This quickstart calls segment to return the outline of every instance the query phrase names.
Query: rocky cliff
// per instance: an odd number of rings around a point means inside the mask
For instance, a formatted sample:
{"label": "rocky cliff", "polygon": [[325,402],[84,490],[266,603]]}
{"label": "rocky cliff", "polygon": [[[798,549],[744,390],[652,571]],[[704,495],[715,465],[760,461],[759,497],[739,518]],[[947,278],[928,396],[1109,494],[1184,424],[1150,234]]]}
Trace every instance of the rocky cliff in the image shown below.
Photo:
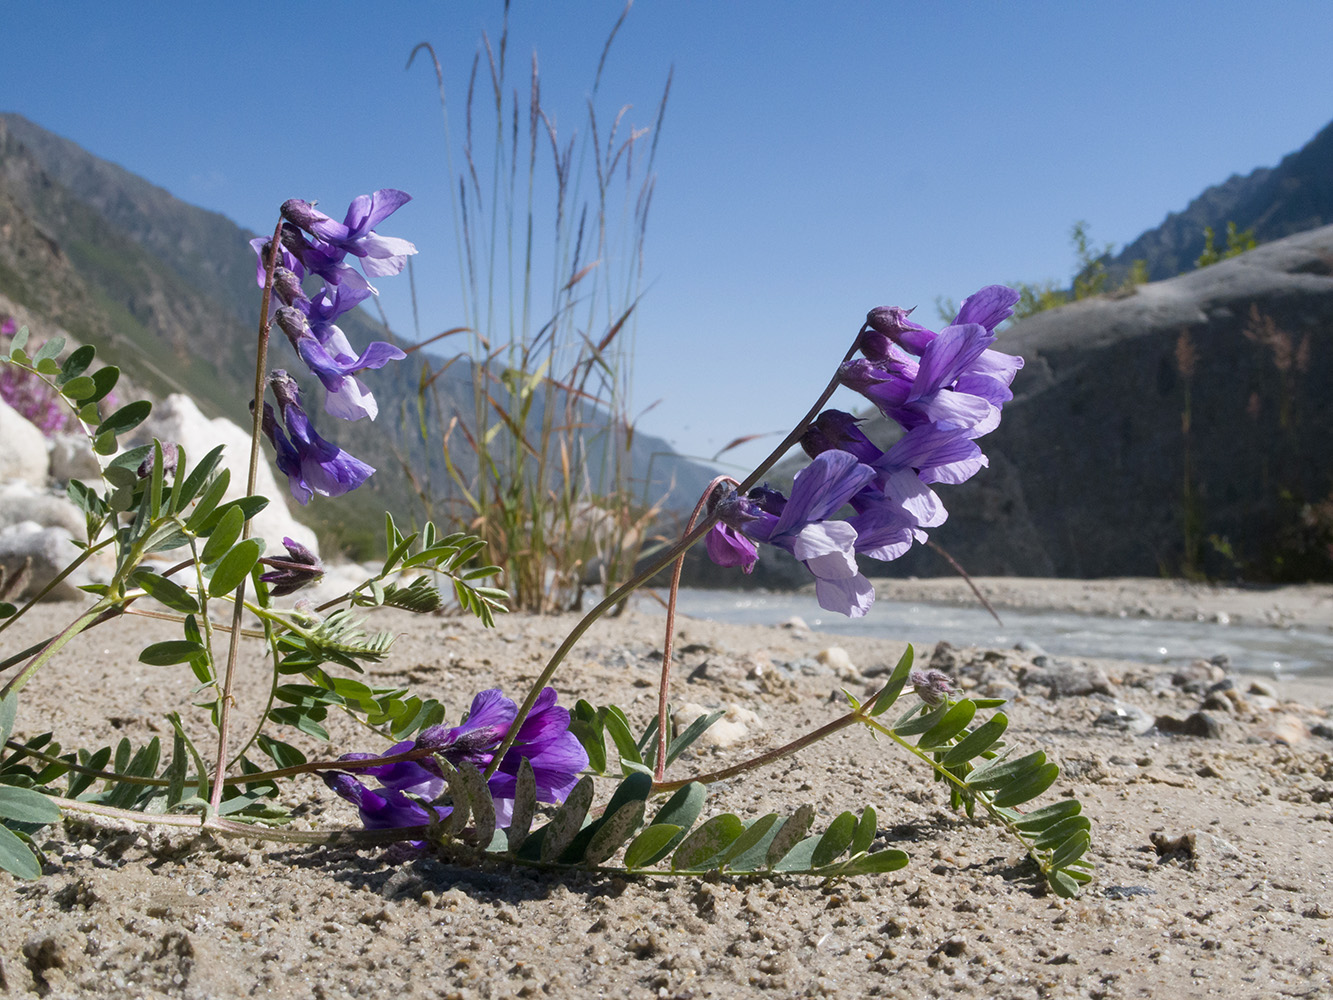
{"label": "rocky cliff", "polygon": [[[1121,297],[1086,300],[1028,318],[1002,334],[998,347],[1026,358],[1000,428],[983,441],[992,467],[944,497],[952,515],[933,536],[972,573],[1093,577],[1190,572],[1254,579],[1306,579],[1333,576],[1333,326],[1333,225],[1279,240],[1217,265],[1142,286]],[[891,575],[938,575],[950,571],[933,552],[919,550],[887,568]]]}

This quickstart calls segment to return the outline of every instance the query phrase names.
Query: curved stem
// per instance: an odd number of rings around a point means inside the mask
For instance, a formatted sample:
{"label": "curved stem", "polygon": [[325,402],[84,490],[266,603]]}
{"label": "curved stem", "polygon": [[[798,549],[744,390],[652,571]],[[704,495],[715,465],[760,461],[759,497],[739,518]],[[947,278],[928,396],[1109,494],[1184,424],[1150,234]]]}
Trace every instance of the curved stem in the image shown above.
{"label": "curved stem", "polygon": [[0,621],[0,633],[6,629],[20,618],[28,611],[43,600],[54,588],[97,551],[114,542],[114,535],[83,550],[39,592],[31,598],[11,616]]}
{"label": "curved stem", "polygon": [[[682,573],[685,554],[683,550],[674,563],[666,611],[666,623],[658,698],[658,742],[654,773],[654,783],[661,782],[664,776],[668,746],[668,705],[669,679],[673,648],[675,612],[680,579]],[[730,476],[720,476],[713,479],[703,492],[686,525],[686,534],[692,529],[699,515],[716,487],[723,482],[737,483]]]}
{"label": "curved stem", "polygon": [[[716,515],[707,515],[703,521],[655,560],[591,609],[579,622],[555,651],[525,697],[499,748],[485,772],[487,779],[493,775],[516,739],[520,728],[542,691],[572,648],[593,623],[692,547],[716,521]],[[795,444],[840,384],[838,369],[807,413],[788,435],[740,485],[737,491],[744,492],[757,483],[766,471],[779,461],[790,447]],[[863,325],[839,365],[839,369],[856,352],[861,335],[869,326]]]}
{"label": "curved stem", "polygon": [[0,690],[0,699],[22,689],[35,673],[74,637],[93,625],[107,612],[114,608],[116,601],[111,598],[103,598],[93,605],[62,631],[45,643],[27,665]]}
{"label": "curved stem", "polygon": [[[275,273],[278,260],[283,223],[280,219],[271,238],[261,305],[254,386],[251,445],[246,495],[254,493],[261,447],[263,402],[266,388],[266,359],[269,334],[269,312]],[[215,772],[209,807],[209,816],[214,822],[220,804],[228,761],[228,736],[233,685],[245,599],[246,580],[242,579],[235,592],[232,623],[224,678],[220,698],[218,726],[218,748]],[[243,524],[241,541],[250,537],[251,521],[248,517]]]}

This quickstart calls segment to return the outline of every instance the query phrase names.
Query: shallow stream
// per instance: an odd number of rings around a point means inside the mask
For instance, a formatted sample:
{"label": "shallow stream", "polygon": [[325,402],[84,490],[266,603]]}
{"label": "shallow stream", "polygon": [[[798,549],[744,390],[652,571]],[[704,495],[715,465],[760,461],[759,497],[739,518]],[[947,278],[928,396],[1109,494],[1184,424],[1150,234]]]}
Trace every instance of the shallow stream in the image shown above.
{"label": "shallow stream", "polygon": [[1282,677],[1296,675],[1333,685],[1333,630],[1101,616],[1065,612],[998,610],[1004,626],[998,625],[984,608],[879,600],[864,619],[850,619],[820,610],[812,595],[760,593],[682,589],[677,607],[682,614],[734,624],[779,624],[799,615],[811,628],[830,633],[909,640],[925,651],[942,639],[956,646],[1010,647],[1025,639],[1053,655],[1091,657],[1173,664],[1225,655],[1236,671]]}

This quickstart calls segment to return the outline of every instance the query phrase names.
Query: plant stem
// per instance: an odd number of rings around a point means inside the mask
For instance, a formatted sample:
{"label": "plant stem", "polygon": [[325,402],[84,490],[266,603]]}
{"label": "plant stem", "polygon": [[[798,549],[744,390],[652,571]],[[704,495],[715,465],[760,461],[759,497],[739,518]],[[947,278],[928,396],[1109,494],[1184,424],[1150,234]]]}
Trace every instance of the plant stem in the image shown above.
{"label": "plant stem", "polygon": [[[663,569],[679,558],[702,537],[716,521],[716,516],[710,514],[692,530],[688,530],[681,540],[601,601],[579,621],[555,651],[525,697],[499,748],[485,772],[487,778],[492,776],[515,741],[520,728],[539,696],[569,652],[591,625]],[[839,370],[834,375],[809,411],[787,436],[737,489],[742,493],[755,485],[767,470],[772,467],[801,436],[839,385]],[[861,335],[869,326],[863,325],[838,367],[851,358],[857,349]]]}
{"label": "plant stem", "polygon": [[[676,603],[685,554],[682,550],[674,564],[668,598],[661,673],[659,683],[658,712],[658,742],[654,773],[654,783],[661,783],[664,776],[668,746],[668,701],[670,669],[672,660]],[[720,476],[713,479],[703,492],[693,511],[685,529],[687,534],[694,526],[695,522],[715,488],[723,482],[736,483],[731,477]]]}
{"label": "plant stem", "polygon": [[[283,224],[281,219],[275,228],[270,244],[261,304],[254,388],[251,445],[246,495],[254,494],[260,450],[263,404],[266,387],[266,360],[269,332],[269,310]],[[209,807],[210,824],[217,822],[216,813],[220,805],[228,760],[227,749],[233,683],[244,610],[246,580],[242,579],[235,593],[232,625],[219,708],[217,760]],[[250,536],[251,520],[247,518],[240,533],[242,542]]]}

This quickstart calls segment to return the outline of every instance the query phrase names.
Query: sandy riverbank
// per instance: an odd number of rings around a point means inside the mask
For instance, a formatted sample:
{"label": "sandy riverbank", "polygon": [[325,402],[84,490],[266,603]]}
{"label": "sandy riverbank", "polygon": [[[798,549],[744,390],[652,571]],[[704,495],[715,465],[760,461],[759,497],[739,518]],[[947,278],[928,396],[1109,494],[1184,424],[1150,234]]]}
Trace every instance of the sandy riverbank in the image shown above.
{"label": "sandy riverbank", "polygon": [[[1178,677],[1144,665],[1107,661],[1037,662],[1016,651],[967,650],[941,660],[966,687],[1008,695],[1013,743],[1045,749],[1065,773],[1040,802],[1075,794],[1093,821],[1095,880],[1076,901],[1046,896],[1014,844],[995,829],[954,814],[928,772],[864,732],[846,732],[784,763],[716,790],[714,807],[750,817],[810,801],[822,826],[841,810],[875,805],[883,839],[913,856],[901,872],[841,882],[609,878],[531,873],[496,864],[477,871],[402,850],[306,850],[238,842],[193,845],[155,830],[125,833],[76,824],[45,829],[46,877],[33,885],[0,876],[9,903],[0,914],[0,991],[12,996],[537,997],[935,996],[1016,997],[1321,996],[1333,990],[1333,757],[1324,694],[1286,684],[1224,691],[1206,712],[1216,725],[1206,737],[1134,732],[1143,719],[1188,718],[1203,706],[1216,671]],[[735,746],[702,748],[677,764],[682,776],[742,759],[838,716],[842,687],[860,693],[901,652],[898,644],[780,628],[684,621],[679,626],[675,700],[746,709],[758,717]],[[27,737],[51,729],[66,747],[170,736],[163,715],[191,703],[189,671],[138,664],[137,648],[173,633],[159,622],[84,636],[25,692],[16,732]],[[370,670],[369,683],[409,685],[445,701],[454,719],[478,689],[496,685],[517,694],[572,623],[569,617],[507,617],[490,633],[471,621],[387,614],[377,626],[402,633],[392,656]],[[562,701],[616,702],[640,725],[652,710],[662,618],[634,612],[592,628],[557,679]],[[354,824],[354,813],[315,779],[292,785],[286,799],[300,827]],[[983,581],[996,603],[1093,599],[1079,583]],[[298,734],[290,739],[314,756],[378,747],[350,722],[330,717],[331,748]],[[245,662],[241,715],[257,711],[267,687],[257,655]],[[1137,580],[1099,598],[1114,611],[1148,599]],[[56,626],[70,611],[61,607],[25,621],[25,637]],[[1281,603],[1284,615],[1317,614],[1326,593]],[[835,675],[817,654],[843,646],[855,668]],[[948,599],[948,580],[900,584]]]}

